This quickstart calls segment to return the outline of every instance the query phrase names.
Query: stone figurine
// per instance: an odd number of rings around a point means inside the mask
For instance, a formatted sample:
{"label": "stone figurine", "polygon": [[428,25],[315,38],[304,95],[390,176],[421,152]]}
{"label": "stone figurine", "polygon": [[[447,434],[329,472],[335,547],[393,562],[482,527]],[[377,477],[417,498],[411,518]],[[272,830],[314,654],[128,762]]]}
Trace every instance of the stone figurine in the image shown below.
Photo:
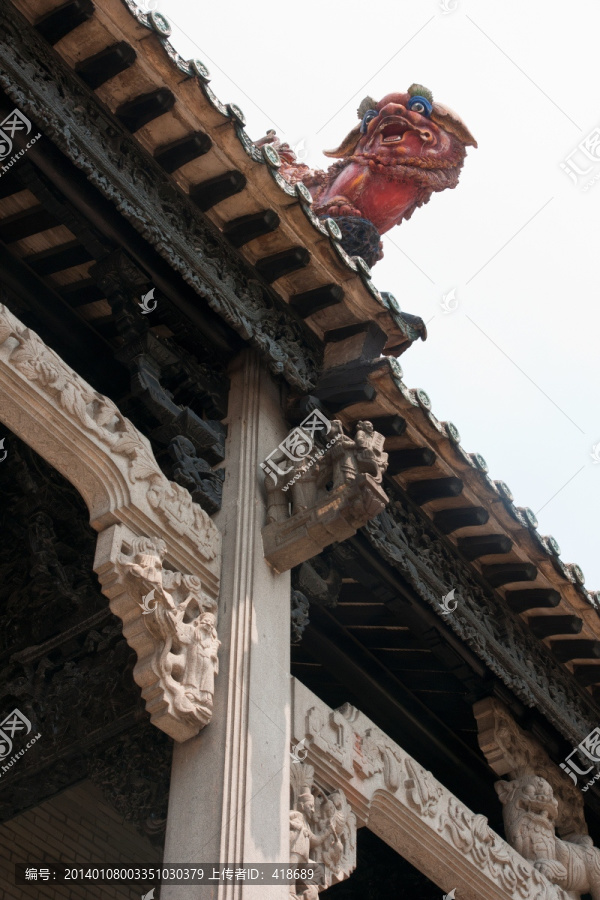
{"label": "stone figurine", "polygon": [[582,894],[590,893],[592,900],[600,900],[600,850],[594,847],[591,837],[584,835],[572,835],[568,841],[556,837],[555,829],[558,807],[551,785],[542,777],[535,775],[522,775],[511,781],[500,780],[495,786],[503,808],[503,816],[507,842],[550,881],[564,889],[571,900],[580,900]]}
{"label": "stone figurine", "polygon": [[315,171],[297,161],[294,151],[286,144],[279,141],[273,130],[257,142],[258,147],[269,142],[277,149],[282,160],[281,174],[293,183],[303,182],[311,192],[316,216],[335,218],[343,234],[342,245],[350,255],[361,255],[370,266],[382,257],[380,236],[412,215],[415,209],[428,202],[432,193],[456,187],[468,146],[477,147],[477,143],[462,120],[448,108],[433,100],[432,92],[422,85],[414,84],[405,92],[390,93],[378,102],[369,96],[364,99],[357,110],[359,122],[335,150],[324,151],[325,155],[339,160],[326,171]]}

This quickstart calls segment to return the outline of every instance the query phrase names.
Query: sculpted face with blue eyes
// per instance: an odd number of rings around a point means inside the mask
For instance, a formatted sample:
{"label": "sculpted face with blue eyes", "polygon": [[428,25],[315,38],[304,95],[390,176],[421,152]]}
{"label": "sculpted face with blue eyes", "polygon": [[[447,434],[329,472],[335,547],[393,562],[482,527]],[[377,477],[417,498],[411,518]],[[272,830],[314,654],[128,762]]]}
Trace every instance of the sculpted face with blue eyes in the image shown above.
{"label": "sculpted face with blue eyes", "polygon": [[478,146],[470,132],[458,116],[449,109],[434,101],[431,92],[421,85],[412,85],[406,93],[390,93],[378,102],[366,97],[358,109],[359,123],[347,136],[338,148],[324,154],[341,160],[327,170],[328,179],[317,185],[306,181],[313,194],[317,215],[357,216],[370,220],[382,234],[411,215],[415,208],[428,201],[432,193],[456,186],[468,146]]}

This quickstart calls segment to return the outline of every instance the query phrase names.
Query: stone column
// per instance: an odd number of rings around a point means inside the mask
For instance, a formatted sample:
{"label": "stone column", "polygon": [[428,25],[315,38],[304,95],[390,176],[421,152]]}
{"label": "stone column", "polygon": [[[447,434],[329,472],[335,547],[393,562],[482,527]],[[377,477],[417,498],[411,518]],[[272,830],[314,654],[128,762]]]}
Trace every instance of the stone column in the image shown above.
{"label": "stone column", "polygon": [[[289,856],[290,682],[290,572],[278,576],[265,561],[261,533],[265,518],[265,499],[259,465],[288,433],[283,417],[281,390],[253,352],[245,349],[232,364],[222,510],[214,519],[223,536],[223,565],[219,606],[220,670],[216,680],[213,721],[198,736],[174,747],[164,863],[218,863],[287,862]],[[288,900],[288,885],[258,887],[236,881],[221,885],[162,886],[161,900],[254,900],[268,890],[269,900]]]}

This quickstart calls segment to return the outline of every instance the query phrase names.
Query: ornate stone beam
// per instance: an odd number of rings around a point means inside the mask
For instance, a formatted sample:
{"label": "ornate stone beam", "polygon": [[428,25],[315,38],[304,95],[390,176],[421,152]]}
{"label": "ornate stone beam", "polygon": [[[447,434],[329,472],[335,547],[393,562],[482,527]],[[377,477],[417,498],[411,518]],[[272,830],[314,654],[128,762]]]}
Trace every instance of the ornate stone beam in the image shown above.
{"label": "ornate stone beam", "polygon": [[212,521],[183,487],[168,481],[156,463],[147,439],[125,418],[111,400],[95,391],[32,331],[0,304],[0,420],[74,485],[88,506],[92,526],[100,533],[94,567],[114,613],[122,619],[124,635],[139,656],[134,677],[143,690],[153,723],[180,742],[196,734],[210,719],[218,642],[214,626],[220,574],[220,534]]}
{"label": "ornate stone beam", "polygon": [[314,772],[314,781],[325,791],[342,792],[356,818],[358,827],[366,825],[445,892],[454,888],[463,900],[568,900],[565,891],[553,884],[489,828],[486,818],[471,811],[362,713],[348,704],[335,711],[331,709],[297,680],[293,678],[292,746],[302,745],[296,756],[306,755],[306,762]]}

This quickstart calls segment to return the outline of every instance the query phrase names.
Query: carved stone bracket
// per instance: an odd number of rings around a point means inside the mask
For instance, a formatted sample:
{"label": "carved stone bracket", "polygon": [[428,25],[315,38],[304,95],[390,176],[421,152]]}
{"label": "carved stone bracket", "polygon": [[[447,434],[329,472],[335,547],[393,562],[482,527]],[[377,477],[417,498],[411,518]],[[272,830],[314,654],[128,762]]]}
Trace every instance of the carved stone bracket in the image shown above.
{"label": "carved stone bracket", "polygon": [[[6,307],[0,304],[0,420],[70,481],[81,494],[89,510],[92,525],[100,534],[96,562],[110,599],[114,594],[112,579],[116,578],[120,593],[127,592],[129,600],[113,609],[123,620],[125,637],[138,653],[138,682],[144,689],[154,721],[177,740],[184,740],[197,732],[208,720],[211,705],[197,700],[203,679],[209,680],[209,669],[199,657],[187,666],[196,684],[178,693],[166,676],[180,681],[183,676],[169,657],[175,638],[167,625],[168,583],[156,588],[162,600],[164,634],[157,634],[158,616],[150,627],[137,597],[144,581],[134,566],[159,571],[165,554],[187,593],[170,601],[177,607],[182,600],[191,610],[192,574],[198,615],[215,609],[219,586],[221,537],[214,523],[183,487],[168,480],[158,466],[147,439],[126,419],[111,400],[95,391],[32,331],[24,326]],[[138,540],[150,537],[153,551],[148,543],[145,565],[130,559],[133,568],[127,569],[126,559],[115,555],[119,541],[140,553]],[[184,648],[187,619],[178,625],[177,639]],[[155,693],[150,697],[149,670],[153,671]],[[209,642],[208,620],[204,618],[201,629]],[[156,646],[162,641],[164,656],[157,654]],[[202,599],[197,595],[201,579]]]}
{"label": "carved stone bracket", "polygon": [[324,874],[323,883],[318,886],[299,881],[290,888],[290,898],[301,897],[305,900],[312,900],[333,884],[346,880],[356,867],[356,817],[342,789],[326,792],[315,783],[313,766],[301,763],[292,766],[290,779],[291,795],[290,826],[290,861],[294,868],[303,868],[314,862],[322,865]]}
{"label": "carved stone bracket", "polygon": [[389,501],[381,485],[382,477],[387,468],[387,454],[382,451],[384,437],[374,431],[371,422],[358,422],[354,440],[344,434],[341,421],[333,420],[327,433],[327,448],[315,449],[314,458],[297,457],[297,446],[303,439],[306,447],[306,436],[300,427],[293,430],[299,434],[293,443],[294,432],[286,441],[293,449],[282,452],[296,462],[286,470],[280,468],[281,458],[270,464],[265,483],[267,498],[267,524],[262,531],[265,557],[277,572],[284,572],[315,556],[332,543],[345,540],[382,511]]}
{"label": "carved stone bracket", "polygon": [[216,600],[203,591],[201,579],[195,575],[172,570],[163,565],[167,547],[161,539],[135,536],[126,526],[114,525],[99,535],[94,568],[98,575],[105,595],[109,597],[111,610],[123,620],[123,635],[139,656],[133,674],[142,691],[152,722],[176,740],[183,741],[195,735],[212,717],[215,675],[218,671],[217,651],[220,645],[216,631]]}
{"label": "carved stone bracket", "polygon": [[567,894],[490,829],[486,818],[471,811],[362,713],[348,704],[336,711],[332,710],[297,680],[293,679],[292,740],[308,750],[304,766],[314,773],[314,782],[325,791],[342,793],[356,817],[358,827],[367,826],[444,891],[454,889],[463,900],[568,900]]}
{"label": "carved stone bracket", "polygon": [[478,727],[478,739],[479,745],[490,766],[497,775],[508,775],[510,779],[516,779],[523,775],[541,775],[551,786],[558,805],[556,824],[558,832],[564,837],[575,834],[580,835],[587,834],[588,830],[584,817],[584,799],[581,792],[550,758],[540,742],[519,727],[504,704],[495,698],[487,698],[475,703],[473,708]]}

